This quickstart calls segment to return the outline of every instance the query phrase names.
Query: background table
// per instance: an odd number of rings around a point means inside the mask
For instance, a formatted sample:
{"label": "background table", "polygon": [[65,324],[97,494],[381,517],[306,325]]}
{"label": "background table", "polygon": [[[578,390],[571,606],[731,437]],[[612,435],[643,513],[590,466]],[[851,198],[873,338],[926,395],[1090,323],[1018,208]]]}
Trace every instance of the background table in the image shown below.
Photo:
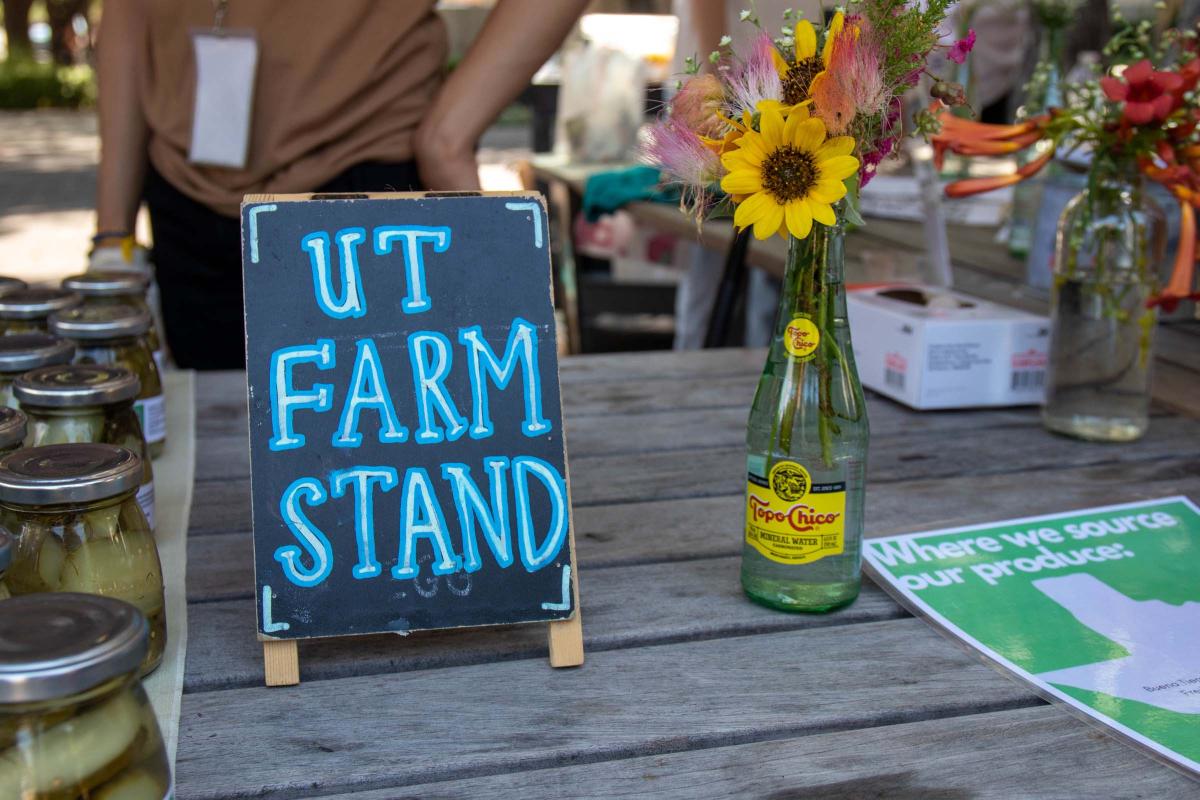
{"label": "background table", "polygon": [[[255,630],[243,374],[207,374],[197,379],[197,461],[189,556],[189,643],[177,770],[178,798],[335,797],[344,800],[431,797],[801,797],[1197,797],[1197,784],[1042,701],[927,627],[868,582],[854,605],[824,616],[788,615],[745,601],[738,588],[746,414],[763,358],[762,351],[713,351],[577,357],[563,361],[563,383],[587,655],[583,668],[553,672],[546,663],[545,626],[319,641],[301,644],[301,686],[266,690]],[[1146,438],[1129,445],[1087,444],[1043,431],[1035,409],[916,413],[873,395],[867,527],[870,536],[980,522],[1182,493],[1200,499],[1200,324],[1164,328],[1157,410]]]}

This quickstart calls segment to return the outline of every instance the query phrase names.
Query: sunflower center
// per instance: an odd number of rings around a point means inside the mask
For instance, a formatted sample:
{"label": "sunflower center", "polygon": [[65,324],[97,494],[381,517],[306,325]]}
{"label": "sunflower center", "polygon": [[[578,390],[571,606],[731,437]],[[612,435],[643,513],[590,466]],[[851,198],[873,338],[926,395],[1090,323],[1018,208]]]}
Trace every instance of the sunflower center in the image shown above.
{"label": "sunflower center", "polygon": [[804,101],[810,98],[810,89],[813,79],[824,70],[824,62],[818,54],[809,58],[801,60],[792,65],[783,81],[783,98],[786,105],[793,105]]}
{"label": "sunflower center", "polygon": [[789,145],[783,145],[764,158],[762,169],[762,186],[781,203],[805,197],[817,183],[818,171],[816,160],[812,153]]}

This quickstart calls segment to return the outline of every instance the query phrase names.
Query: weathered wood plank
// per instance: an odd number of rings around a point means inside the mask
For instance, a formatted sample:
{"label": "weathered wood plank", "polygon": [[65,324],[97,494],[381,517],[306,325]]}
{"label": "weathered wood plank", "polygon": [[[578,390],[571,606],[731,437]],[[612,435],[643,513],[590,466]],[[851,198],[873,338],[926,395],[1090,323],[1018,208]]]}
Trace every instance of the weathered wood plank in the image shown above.
{"label": "weathered wood plank", "polygon": [[1040,706],[989,713],[615,761],[349,794],[324,795],[324,800],[450,800],[489,798],[608,800],[651,798],[658,800],[711,800],[734,797],[744,800],[769,800],[891,798],[898,800],[1007,800],[1036,797],[1040,800],[1076,800],[1080,798],[1183,800],[1197,797],[1197,783],[1055,708]]}
{"label": "weathered wood plank", "polygon": [[[889,596],[868,582],[856,603],[835,613],[823,615],[784,614],[754,605],[740,592],[738,558],[721,558],[582,571],[580,583],[586,653],[652,644],[877,621],[908,616]],[[417,633],[406,637],[387,635],[305,641],[300,644],[301,675],[305,681],[445,667],[522,658],[547,658],[545,625],[524,625],[473,630]],[[255,611],[252,599],[189,605],[189,643],[185,682],[186,693],[262,684],[262,652],[254,637]]]}
{"label": "weathered wood plank", "polygon": [[176,793],[181,800],[209,798],[287,797],[401,785],[595,760],[614,759],[1038,704],[1035,696],[986,667],[915,619],[591,653],[584,669],[554,672],[543,662],[532,660],[313,682],[287,690],[239,689],[184,695]]}
{"label": "weathered wood plank", "polygon": [[1195,323],[1165,323],[1160,325],[1155,335],[1155,352],[1159,360],[1200,373],[1200,336],[1196,332],[1200,327]]}
{"label": "weathered wood plank", "polygon": [[1153,398],[1161,406],[1194,418],[1200,418],[1200,374],[1188,369],[1169,362],[1159,361],[1154,365],[1153,382]]}

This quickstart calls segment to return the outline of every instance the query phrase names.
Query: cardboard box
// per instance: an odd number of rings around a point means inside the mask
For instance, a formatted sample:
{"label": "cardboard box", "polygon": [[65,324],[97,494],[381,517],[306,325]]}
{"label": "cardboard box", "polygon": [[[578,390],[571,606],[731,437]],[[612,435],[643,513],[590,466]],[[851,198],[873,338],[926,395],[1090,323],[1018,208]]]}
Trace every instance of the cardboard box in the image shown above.
{"label": "cardboard box", "polygon": [[1043,400],[1049,341],[1049,320],[1043,317],[940,288],[896,284],[848,292],[848,309],[856,361],[863,386],[917,409],[935,409],[1040,404]]}

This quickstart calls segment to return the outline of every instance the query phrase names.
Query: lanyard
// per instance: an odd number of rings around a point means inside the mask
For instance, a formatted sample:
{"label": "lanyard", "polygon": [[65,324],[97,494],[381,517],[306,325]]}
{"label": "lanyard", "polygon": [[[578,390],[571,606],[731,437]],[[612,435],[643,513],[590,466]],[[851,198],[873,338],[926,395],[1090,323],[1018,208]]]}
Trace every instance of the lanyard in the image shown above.
{"label": "lanyard", "polygon": [[213,0],[214,14],[214,20],[213,33],[220,35],[223,33],[223,28],[224,22],[228,9],[228,0]]}

